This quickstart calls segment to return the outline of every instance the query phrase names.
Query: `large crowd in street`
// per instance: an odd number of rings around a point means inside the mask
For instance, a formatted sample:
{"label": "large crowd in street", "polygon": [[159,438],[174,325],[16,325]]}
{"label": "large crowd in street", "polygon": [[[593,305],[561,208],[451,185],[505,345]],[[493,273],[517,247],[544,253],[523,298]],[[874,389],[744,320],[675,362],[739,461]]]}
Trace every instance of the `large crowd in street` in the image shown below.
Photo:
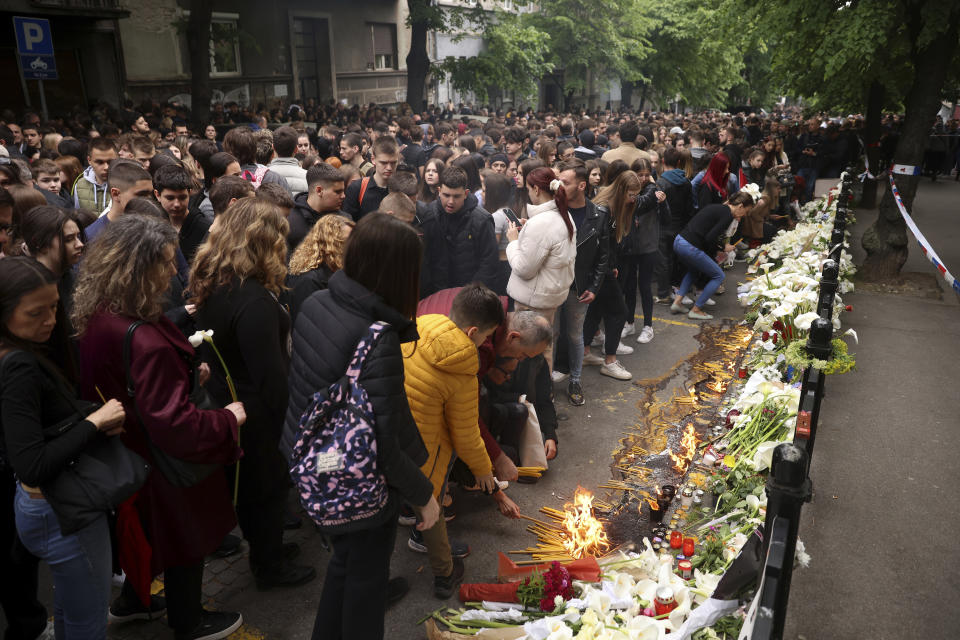
{"label": "large crowd in street", "polygon": [[[416,113],[407,106],[354,108],[310,102],[273,111],[215,104],[209,124],[196,131],[184,106],[148,102],[42,119],[35,113],[0,113],[0,510],[0,596],[11,639],[31,640],[51,631],[58,640],[105,639],[109,624],[164,615],[177,640],[224,638],[242,625],[242,613],[206,610],[201,599],[205,558],[241,552],[240,527],[257,589],[296,588],[315,580],[316,569],[298,560],[299,546],[283,540],[285,529],[303,525],[290,491],[333,549],[319,599],[313,638],[382,638],[384,610],[409,591],[405,578],[389,573],[398,527],[407,526],[407,547],[427,555],[437,598],[451,598],[461,582],[470,545],[446,532],[457,511],[449,485],[486,493],[507,519],[521,514],[509,492],[525,464],[532,415],[539,427],[536,458],[563,468],[557,416],[587,402],[581,380],[584,367],[595,367],[615,385],[635,377],[618,358],[655,340],[654,315],[669,314],[704,322],[724,289],[724,270],[793,222],[820,178],[835,178],[863,157],[863,118],[800,117],[800,111],[681,114],[600,110],[501,111],[449,105]],[[939,126],[926,166],[934,178],[955,168],[960,132],[953,121]],[[892,156],[900,121],[893,115],[884,120],[881,157]],[[54,579],[51,613],[38,582],[38,562],[48,563]],[[163,596],[151,595],[151,581],[163,574]]]}

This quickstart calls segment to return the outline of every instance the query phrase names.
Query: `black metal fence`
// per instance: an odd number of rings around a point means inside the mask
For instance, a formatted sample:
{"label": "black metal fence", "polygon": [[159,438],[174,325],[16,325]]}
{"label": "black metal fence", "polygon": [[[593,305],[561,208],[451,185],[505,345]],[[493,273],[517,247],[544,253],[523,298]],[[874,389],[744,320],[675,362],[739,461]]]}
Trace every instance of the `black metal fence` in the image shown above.
{"label": "black metal fence", "polygon": [[[802,505],[810,499],[812,488],[809,472],[817,431],[826,375],[818,369],[807,367],[803,376],[794,442],[781,444],[775,449],[766,488],[768,500],[763,540],[764,563],[759,572],[758,605],[750,640],[778,640],[782,639],[788,603]],[[833,327],[832,318],[834,300],[839,284],[839,268],[853,186],[852,168],[845,174],[837,203],[837,211],[831,236],[829,258],[822,267],[817,311],[820,317],[812,322],[806,347],[810,355],[819,359],[829,359],[832,352]]]}

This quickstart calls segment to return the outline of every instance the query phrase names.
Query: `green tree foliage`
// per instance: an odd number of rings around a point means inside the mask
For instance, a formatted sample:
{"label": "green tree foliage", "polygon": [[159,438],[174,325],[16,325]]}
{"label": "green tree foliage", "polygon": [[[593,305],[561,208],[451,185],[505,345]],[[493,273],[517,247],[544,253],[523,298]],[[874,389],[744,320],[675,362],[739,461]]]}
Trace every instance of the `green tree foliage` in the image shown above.
{"label": "green tree foliage", "polygon": [[497,89],[504,93],[516,93],[518,98],[525,99],[536,94],[538,78],[552,71],[552,64],[547,62],[549,36],[532,26],[524,24],[519,16],[503,12],[497,12],[493,19],[487,20],[483,32],[485,48],[478,56],[462,59],[450,55],[434,69],[435,74],[441,77],[449,75],[455,89],[461,92],[473,92],[481,102],[487,102],[492,89]]}

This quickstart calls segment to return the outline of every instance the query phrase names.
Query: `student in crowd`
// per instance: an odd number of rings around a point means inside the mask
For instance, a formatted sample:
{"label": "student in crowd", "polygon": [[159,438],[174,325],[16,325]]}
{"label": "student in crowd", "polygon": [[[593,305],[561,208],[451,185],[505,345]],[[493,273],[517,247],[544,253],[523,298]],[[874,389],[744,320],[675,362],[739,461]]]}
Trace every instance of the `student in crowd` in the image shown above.
{"label": "student in crowd", "polygon": [[[633,314],[627,307],[618,277],[620,264],[619,247],[630,228],[621,221],[630,221],[642,188],[639,178],[633,171],[627,169],[619,174],[610,185],[603,187],[593,201],[606,219],[609,226],[609,248],[608,269],[603,283],[598,290],[596,299],[591,303],[584,321],[584,365],[599,365],[601,374],[620,380],[630,380],[632,376],[617,359],[617,355],[627,355],[633,352],[633,348],[621,343],[621,335],[628,316]],[[589,352],[602,320],[604,331],[601,339],[604,357],[596,356]]]}
{"label": "student in crowd", "polygon": [[59,207],[72,208],[74,203],[66,190],[62,187],[60,169],[54,161],[47,159],[39,159],[31,166],[34,185],[44,196],[48,204]]}
{"label": "student in crowd", "polygon": [[111,162],[118,157],[116,148],[111,140],[98,136],[90,141],[88,149],[87,162],[88,166],[72,186],[72,192],[75,208],[89,210],[100,216],[108,206],[110,201],[109,189],[107,178]]}
{"label": "student in crowd", "polygon": [[[448,476],[455,458],[460,458],[468,466],[481,490],[492,494],[496,485],[492,465],[478,427],[478,347],[483,344],[504,319],[504,309],[497,295],[483,285],[471,284],[462,288],[454,298],[449,316],[440,314],[422,315],[417,318],[418,341],[404,348],[405,389],[411,412],[430,457],[419,468],[432,482],[434,499],[440,501],[445,493]],[[427,551],[434,577],[434,595],[443,600],[452,596],[464,574],[462,558],[469,554],[469,546],[460,543],[452,544],[448,538],[444,518],[438,518],[433,527],[421,531],[413,528],[408,543],[412,549]]]}
{"label": "student in crowd", "polygon": [[291,324],[295,323],[298,312],[307,298],[315,292],[327,289],[331,276],[342,268],[344,251],[348,237],[355,224],[347,218],[339,215],[327,215],[318,220],[290,258],[289,273],[286,283],[289,290],[288,297],[290,308]]}
{"label": "student in crowd", "polygon": [[[574,280],[574,269],[576,254],[576,230],[567,209],[566,191],[552,169],[540,167],[526,176],[527,191],[532,204],[527,208],[528,220],[520,229],[512,222],[508,225],[507,234],[508,239],[507,256],[512,271],[506,290],[519,310],[528,309],[538,312],[552,324],[558,307],[566,300]],[[552,371],[552,346],[543,354]],[[571,387],[568,392],[577,391]]]}
{"label": "student in crowd", "polygon": [[[589,304],[593,302],[608,270],[609,250],[609,231],[604,214],[585,197],[589,175],[583,160],[575,158],[560,164],[558,177],[566,194],[567,209],[576,229],[576,256],[574,266],[574,280],[565,300],[558,310],[565,322],[570,374],[569,372],[568,398],[573,405],[580,406],[585,403],[581,383],[584,350],[583,335],[583,325]],[[566,376],[554,376],[562,381]]]}
{"label": "student in crowd", "polygon": [[626,228],[626,233],[620,240],[618,265],[619,277],[624,294],[627,311],[627,321],[622,333],[623,338],[636,333],[634,322],[637,293],[639,289],[643,316],[643,326],[637,341],[645,344],[653,339],[653,297],[651,286],[654,270],[659,260],[660,208],[666,197],[653,180],[650,162],[641,158],[634,163],[634,172],[640,180],[641,192],[636,198],[635,206],[630,215],[618,218],[617,223],[618,228]]}
{"label": "student in crowd", "polygon": [[290,126],[283,126],[273,131],[273,145],[276,156],[268,165],[271,171],[286,179],[289,193],[292,197],[308,190],[307,177],[307,171],[302,168],[296,157],[298,132]]}
{"label": "student in crowd", "polygon": [[13,237],[15,233],[13,225],[14,198],[6,188],[0,186],[0,258],[10,254]]}
{"label": "student in crowd", "polygon": [[274,183],[264,183],[256,192],[256,197],[263,199],[278,207],[283,217],[289,220],[289,216],[295,204],[293,199],[288,191],[284,189],[279,185]]}
{"label": "student in crowd", "polygon": [[295,441],[301,416],[313,394],[342,378],[358,344],[375,321],[387,322],[387,327],[368,356],[358,381],[368,393],[375,417],[378,466],[388,480],[389,500],[383,511],[355,531],[330,535],[333,548],[312,637],[316,640],[335,640],[360,637],[376,640],[384,637],[383,611],[408,591],[405,578],[389,578],[399,507],[404,500],[418,509],[421,531],[432,527],[440,514],[430,480],[418,469],[428,456],[410,411],[404,387],[404,364],[400,344],[417,339],[415,316],[417,306],[421,248],[414,228],[378,211],[364,217],[351,232],[344,257],[344,267],[330,278],[329,288],[307,298],[298,314],[293,333],[293,358],[290,368],[290,394],[285,427],[285,442]]}
{"label": "student in crowd", "polygon": [[484,174],[484,200],[493,218],[498,250],[499,266],[497,278],[492,289],[499,295],[506,295],[506,288],[510,273],[510,267],[506,255],[506,248],[508,244],[506,232],[509,221],[518,221],[517,217],[510,207],[514,192],[514,185],[505,175],[487,170]]}
{"label": "student in crowd", "polygon": [[207,237],[211,225],[206,218],[197,211],[189,211],[188,204],[191,189],[196,185],[186,169],[178,165],[167,165],[159,168],[153,177],[154,195],[169,218],[170,223],[178,233],[180,249],[188,263],[192,261],[194,254]]}
{"label": "student in crowd", "polygon": [[354,182],[346,189],[343,204],[343,210],[352,216],[354,220],[358,221],[369,212],[378,210],[381,201],[388,193],[387,182],[397,169],[400,157],[399,149],[395,140],[389,136],[381,136],[374,142],[372,150],[373,162],[375,170],[372,176],[366,177]]}
{"label": "student in crowd", "polygon": [[318,220],[327,215],[340,213],[345,201],[345,188],[342,171],[322,161],[310,168],[306,175],[308,189],[306,193],[298,194],[294,199],[295,204],[289,216],[289,225],[290,229],[287,239],[288,249],[291,255]]}
{"label": "student in crowd", "polygon": [[224,150],[234,156],[240,165],[242,177],[250,181],[257,189],[262,182],[274,182],[290,190],[285,178],[263,165],[257,165],[257,142],[253,132],[248,126],[239,126],[228,131],[223,141]]}
{"label": "student in crowd", "polygon": [[665,303],[672,301],[672,289],[679,285],[682,275],[673,253],[673,241],[678,231],[683,228],[693,215],[694,209],[692,188],[689,180],[680,166],[683,154],[675,148],[668,147],[664,152],[663,159],[664,172],[656,181],[657,187],[665,193],[668,214],[661,217],[659,245],[660,260],[655,271],[657,286],[656,302]]}
{"label": "student in crowd", "polygon": [[110,203],[106,212],[85,229],[87,240],[91,241],[99,235],[107,225],[116,220],[125,213],[126,206],[132,198],[146,198],[153,195],[153,182],[150,174],[137,163],[133,161],[118,159],[111,163],[108,176],[110,187]]}
{"label": "student in crowd", "polygon": [[210,193],[215,183],[220,179],[226,176],[234,176],[239,177],[242,173],[239,162],[231,154],[224,152],[216,152],[210,156],[204,167],[203,190],[204,197],[200,200],[196,207],[210,223],[214,219],[214,208],[210,199]]}
{"label": "student in crowd", "polygon": [[213,209],[215,218],[223,213],[236,201],[245,198],[255,196],[257,192],[251,183],[238,176],[224,176],[215,183],[210,192],[210,199]]}
{"label": "student in crowd", "polygon": [[[81,414],[74,386],[78,381],[46,358],[44,346],[58,330],[66,337],[68,329],[57,325],[57,277],[36,260],[24,256],[0,259],[0,402],[3,430],[0,440],[0,459],[17,477],[14,503],[4,500],[5,521],[14,520],[18,538],[28,551],[48,563],[53,575],[55,593],[54,626],[58,639],[105,639],[112,563],[107,511],[77,513],[72,510],[55,509],[44,493],[72,461],[99,437],[116,437],[122,430],[125,408],[114,398],[88,415]],[[27,590],[25,602],[37,612],[36,593],[36,568],[19,567],[26,582],[16,586]],[[5,583],[18,574],[3,574]],[[11,562],[5,557],[3,565],[10,568]]]}
{"label": "student in crowd", "polygon": [[728,184],[732,169],[729,158],[723,153],[718,153],[712,158],[704,175],[696,190],[696,202],[699,210],[713,204],[720,204],[726,201],[729,193]]}
{"label": "student in crowd", "polygon": [[[706,320],[714,316],[703,312],[703,307],[724,281],[723,271],[714,258],[720,246],[726,252],[736,251],[730,241],[736,229],[736,223],[749,213],[755,204],[752,196],[747,191],[741,191],[722,204],[708,205],[700,210],[677,236],[674,242],[674,252],[687,270],[671,306],[671,313],[687,313],[691,319]],[[700,277],[710,278],[690,310],[680,304],[695,282]]]}
{"label": "student in crowd", "polygon": [[[159,615],[164,607],[176,640],[222,639],[241,625],[243,616],[237,613],[204,610],[201,590],[205,559],[236,524],[224,474],[218,470],[188,489],[175,486],[158,470],[153,453],[155,447],[168,455],[193,462],[225,466],[240,457],[236,435],[246,416],[241,403],[225,403],[225,409],[199,410],[189,398],[195,381],[194,350],[184,336],[162,313],[162,303],[175,271],[176,233],[165,220],[127,214],[109,225],[99,236],[95,250],[83,263],[77,285],[77,295],[71,318],[79,338],[82,396],[89,399],[100,396],[122,398],[125,413],[121,441],[150,464],[152,470],[129,508],[118,512],[119,558],[128,577],[119,597],[110,605],[111,618],[117,622]],[[164,573],[165,602],[149,596],[150,577]],[[151,548],[147,554],[141,544],[141,536]],[[143,598],[151,602],[149,610],[142,604]]]}
{"label": "student in crowd", "polygon": [[422,223],[425,247],[424,255],[424,296],[443,289],[463,286],[472,282],[480,282],[489,286],[496,286],[499,263],[497,256],[497,245],[492,218],[479,204],[477,198],[467,190],[467,174],[460,168],[453,166],[446,168],[441,175],[438,199],[428,208],[432,215]]}
{"label": "student in crowd", "polygon": [[437,158],[431,158],[425,163],[423,179],[420,183],[417,199],[420,202],[428,204],[436,200],[440,182],[440,176],[446,166],[444,162]]}
{"label": "student in crowd", "polygon": [[[196,326],[215,333],[217,345],[232,376],[239,399],[244,403],[250,420],[239,436],[245,455],[240,464],[237,512],[243,534],[250,544],[250,564],[258,589],[305,584],[315,577],[314,569],[290,562],[282,542],[284,513],[289,482],[288,467],[278,448],[287,401],[288,339],[290,320],[287,311],[278,301],[287,273],[285,240],[289,225],[275,206],[259,198],[242,198],[216,217],[209,238],[193,260],[189,288],[192,303],[196,305]],[[225,405],[231,400],[225,372],[217,361],[207,388],[214,399]]]}

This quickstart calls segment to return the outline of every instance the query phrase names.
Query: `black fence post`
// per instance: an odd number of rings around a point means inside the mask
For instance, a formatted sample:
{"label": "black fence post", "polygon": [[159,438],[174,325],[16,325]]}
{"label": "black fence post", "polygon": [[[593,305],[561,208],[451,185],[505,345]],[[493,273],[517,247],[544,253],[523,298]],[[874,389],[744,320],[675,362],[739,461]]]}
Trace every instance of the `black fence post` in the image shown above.
{"label": "black fence post", "polygon": [[752,640],[778,640],[782,639],[787,608],[802,504],[810,499],[812,486],[808,476],[808,456],[803,449],[792,444],[780,444],[774,451],[771,472],[768,478],[766,490],[768,501],[764,535],[764,555],[766,561],[761,571],[758,595],[758,608],[751,637]]}

